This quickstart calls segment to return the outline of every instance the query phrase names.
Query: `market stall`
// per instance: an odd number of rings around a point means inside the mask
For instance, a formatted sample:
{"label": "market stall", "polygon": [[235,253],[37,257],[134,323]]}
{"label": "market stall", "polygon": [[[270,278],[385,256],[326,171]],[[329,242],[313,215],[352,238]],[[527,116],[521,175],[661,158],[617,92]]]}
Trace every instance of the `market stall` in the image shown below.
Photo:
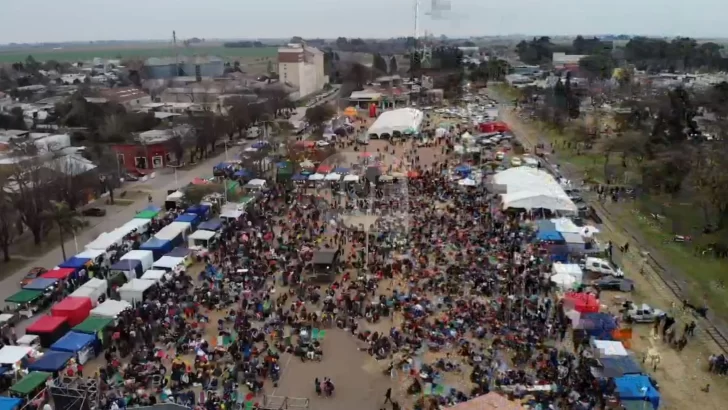
{"label": "market stall", "polygon": [[594,294],[588,293],[582,293],[570,292],[565,295],[564,300],[564,308],[568,310],[574,310],[580,313],[597,313],[600,309],[600,305],[599,301]]}
{"label": "market stall", "polygon": [[160,282],[167,274],[167,271],[163,270],[159,270],[153,269],[145,272],[143,276],[140,278],[143,280],[148,280],[154,282],[155,284]]}
{"label": "market stall", "polygon": [[0,351],[0,366],[14,366],[20,363],[24,363],[33,353],[33,348],[26,346],[20,346],[8,345],[1,348]]}
{"label": "market stall", "polygon": [[199,255],[204,256],[210,248],[212,244],[216,241],[217,237],[217,232],[199,229],[188,236],[188,244],[189,248],[195,250]]}
{"label": "market stall", "polygon": [[137,260],[141,262],[143,271],[150,269],[154,261],[153,251],[147,250],[132,250],[121,257],[119,261],[130,260]]}
{"label": "market stall", "polygon": [[163,270],[169,272],[175,272],[184,267],[185,266],[185,262],[184,258],[168,256],[164,256],[157,261],[153,264],[153,268],[159,270]]}
{"label": "market stall", "polygon": [[58,376],[60,372],[64,369],[70,360],[74,357],[74,353],[49,350],[37,360],[27,366],[28,370],[52,373],[54,376]]}
{"label": "market stall", "polygon": [[169,224],[156,233],[154,237],[161,240],[170,242],[169,249],[171,249],[176,246],[182,245],[183,243],[184,232],[187,227],[188,226],[184,226]]}
{"label": "market stall", "polygon": [[144,302],[146,294],[155,283],[151,281],[138,279],[134,279],[127,283],[120,288],[119,289],[121,300],[126,301],[133,305]]}
{"label": "market stall", "polygon": [[88,268],[93,264],[93,260],[89,258],[80,258],[75,256],[68,259],[62,263],[57,266],[60,268],[70,268],[75,270],[77,276],[85,276]]}
{"label": "market stall", "polygon": [[92,315],[85,320],[80,324],[74,327],[72,330],[79,333],[83,333],[95,335],[103,344],[107,338],[105,334],[110,327],[114,324],[115,319],[110,317],[104,317],[95,315],[92,310]]}
{"label": "market stall", "polygon": [[40,346],[44,348],[48,348],[56,341],[68,332],[70,328],[66,317],[61,317],[46,315],[42,316],[32,324],[26,328],[26,334],[35,335],[39,336]]}
{"label": "market stall", "polygon": [[0,410],[20,410],[23,403],[23,400],[19,398],[7,397],[0,397]]}
{"label": "market stall", "polygon": [[21,287],[22,289],[27,290],[39,291],[44,292],[48,292],[52,290],[58,283],[58,279],[38,278]]}
{"label": "market stall", "polygon": [[110,277],[118,274],[122,274],[126,277],[127,281],[140,277],[144,272],[143,265],[141,261],[137,260],[125,259],[127,260],[120,260],[114,264],[110,268]]}
{"label": "market stall", "polygon": [[33,371],[25,376],[19,381],[9,388],[10,394],[16,397],[31,399],[43,390],[46,386],[46,381],[52,377],[52,373]]}
{"label": "market stall", "polygon": [[124,311],[132,308],[131,303],[123,300],[119,301],[110,299],[101,304],[95,308],[91,312],[91,317],[103,318],[110,319],[115,319]]}
{"label": "market stall", "polygon": [[552,266],[552,276],[563,275],[569,276],[574,279],[573,283],[574,287],[576,287],[583,283],[583,272],[580,266],[577,264],[554,263]]}
{"label": "market stall", "polygon": [[134,219],[147,220],[151,220],[155,218],[159,215],[160,211],[161,210],[150,209],[146,209],[142,211],[135,215]]}
{"label": "market stall", "polygon": [[615,380],[617,391],[620,401],[626,402],[635,401],[647,402],[650,403],[653,409],[658,409],[660,402],[661,395],[654,387],[648,376],[642,375],[628,375],[614,379]]}
{"label": "market stall", "polygon": [[[141,234],[146,233],[151,225],[151,219],[147,218],[134,218],[126,223],[119,228],[127,231],[130,233],[134,233],[135,232]],[[147,210],[142,212],[148,212],[152,210]]]}
{"label": "market stall", "polygon": [[140,246],[140,250],[145,250],[152,251],[155,260],[161,258],[165,254],[173,249],[174,246],[171,241],[161,239],[155,237],[151,238]]}
{"label": "market stall", "polygon": [[52,279],[63,280],[67,280],[73,276],[76,272],[76,270],[72,268],[58,268],[58,267],[44,273],[40,276],[41,278]]}
{"label": "market stall", "polygon": [[206,219],[210,212],[211,207],[209,205],[201,204],[196,204],[198,205],[193,205],[189,207],[186,209],[185,213],[194,214],[198,215],[202,221],[203,220]]}
{"label": "market stall", "polygon": [[176,247],[171,251],[165,254],[164,256],[176,257],[180,257],[184,259],[185,266],[189,266],[194,263],[193,253],[190,249],[182,247]]}
{"label": "market stall", "polygon": [[223,228],[221,227],[223,226],[222,221],[218,218],[214,218],[207,221],[201,223],[197,228],[199,230],[218,231]]}
{"label": "market stall", "polygon": [[189,223],[194,231],[197,227],[200,223],[200,217],[196,214],[190,213],[186,213],[177,217],[174,221],[174,222],[178,222]]}
{"label": "market stall", "polygon": [[92,302],[90,298],[74,297],[68,296],[60,302],[56,304],[50,309],[53,316],[66,318],[70,327],[74,326],[82,322],[88,317],[92,308]]}
{"label": "market stall", "polygon": [[89,360],[95,357],[98,350],[100,350],[100,344],[95,335],[93,335],[71,331],[51,346],[51,351],[69,352],[74,354],[80,364],[84,364]]}
{"label": "market stall", "polygon": [[91,260],[95,265],[104,266],[109,266],[109,259],[107,255],[106,251],[98,249],[87,249],[82,252],[76,255],[75,257],[80,258],[86,258]]}
{"label": "market stall", "polygon": [[86,297],[90,299],[94,307],[98,304],[98,300],[105,294],[108,288],[108,284],[107,280],[95,278],[91,278],[90,280],[85,283],[68,296],[75,297]]}
{"label": "market stall", "polygon": [[5,302],[12,304],[11,308],[18,312],[19,315],[29,318],[33,316],[37,312],[45,308],[50,303],[50,299],[45,295],[43,291],[31,290],[26,290],[24,289],[16,293],[5,299]]}

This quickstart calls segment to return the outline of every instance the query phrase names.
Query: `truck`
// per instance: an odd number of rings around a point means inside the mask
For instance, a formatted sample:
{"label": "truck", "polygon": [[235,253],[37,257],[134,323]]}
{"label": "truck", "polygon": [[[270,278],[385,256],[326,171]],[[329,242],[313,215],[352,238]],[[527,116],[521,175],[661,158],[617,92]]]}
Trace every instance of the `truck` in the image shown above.
{"label": "truck", "polygon": [[666,314],[664,311],[652,307],[646,304],[636,305],[628,301],[624,314],[624,318],[627,322],[636,323],[653,323],[658,320]]}

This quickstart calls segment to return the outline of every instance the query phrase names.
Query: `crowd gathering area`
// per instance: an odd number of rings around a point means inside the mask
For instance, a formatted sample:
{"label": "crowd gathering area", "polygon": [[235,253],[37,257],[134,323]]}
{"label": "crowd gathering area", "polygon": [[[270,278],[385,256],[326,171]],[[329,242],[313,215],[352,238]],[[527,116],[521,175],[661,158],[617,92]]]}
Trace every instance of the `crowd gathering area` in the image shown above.
{"label": "crowd gathering area", "polygon": [[[633,324],[627,279],[608,271],[611,245],[599,241],[599,233],[570,200],[568,182],[546,172],[535,159],[520,166],[494,166],[492,157],[513,152],[512,133],[492,114],[474,113],[477,103],[464,114],[451,115],[408,108],[384,113],[385,122],[367,119],[378,134],[365,145],[358,139],[363,119],[351,118],[351,133],[340,133],[332,143],[343,153],[321,163],[278,161],[276,177],[248,179],[249,173],[234,161],[215,168],[217,178],[234,179],[247,196],[234,203],[217,194],[197,204],[184,204],[184,192],[171,193],[164,204],[151,204],[123,226],[99,236],[77,255],[23,283],[16,294],[6,300],[0,366],[4,395],[0,400],[0,410],[35,409],[59,403],[54,392],[64,385],[94,386],[92,408],[115,409],[168,402],[208,410],[309,407],[320,408],[395,409],[658,409],[662,403],[658,384],[643,370],[659,366],[659,352],[638,355],[630,351],[631,326],[652,326],[655,337],[671,337],[677,348],[691,337],[662,312],[648,325]],[[29,317],[34,322],[18,335],[13,324]],[[596,274],[583,260],[604,264]],[[500,142],[481,143],[487,136],[500,136]],[[358,391],[361,402],[346,401]]]}

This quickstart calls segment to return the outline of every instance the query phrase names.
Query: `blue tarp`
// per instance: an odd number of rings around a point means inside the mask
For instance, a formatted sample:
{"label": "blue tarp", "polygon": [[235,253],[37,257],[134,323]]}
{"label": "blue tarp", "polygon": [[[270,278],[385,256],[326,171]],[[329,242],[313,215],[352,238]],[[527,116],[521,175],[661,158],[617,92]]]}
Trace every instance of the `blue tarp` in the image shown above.
{"label": "blue tarp", "polygon": [[585,330],[590,337],[594,337],[600,340],[613,340],[612,333],[617,328],[617,324],[612,316],[606,313],[589,313],[581,315],[579,322],[579,327]]}
{"label": "blue tarp", "polygon": [[350,168],[340,167],[336,167],[333,171],[333,172],[341,174],[347,174],[350,172]]}
{"label": "blue tarp", "polygon": [[50,287],[55,285],[58,281],[58,279],[41,278],[37,278],[22,287],[22,289],[43,291]]}
{"label": "blue tarp", "polygon": [[201,204],[196,204],[198,205],[193,205],[187,208],[186,213],[192,213],[197,215],[201,217],[203,217],[208,214],[210,210],[210,206],[209,205]]}
{"label": "blue tarp", "polygon": [[5,397],[0,397],[0,410],[14,410],[20,408],[23,402],[23,400],[19,398]]}
{"label": "blue tarp", "polygon": [[297,174],[291,177],[293,178],[290,178],[294,181],[305,181],[309,178],[306,176],[301,174]]}
{"label": "blue tarp", "polygon": [[539,231],[537,234],[537,239],[540,241],[564,242],[564,239],[562,235],[557,231]]}
{"label": "blue tarp", "polygon": [[4,366],[0,366],[0,376],[1,376],[8,372],[12,370],[12,368]]}
{"label": "blue tarp", "polygon": [[469,165],[463,164],[464,165],[460,165],[454,168],[454,171],[460,173],[468,173],[471,171],[471,167]]}
{"label": "blue tarp", "polygon": [[150,204],[141,211],[139,212],[148,211],[159,212],[163,209],[162,208],[152,204]]}
{"label": "blue tarp", "polygon": [[660,393],[656,390],[647,376],[643,375],[628,375],[615,379],[617,390],[620,400],[625,401],[642,401],[651,402],[653,409],[658,409],[660,402]]}
{"label": "blue tarp", "polygon": [[252,148],[259,149],[264,148],[271,145],[266,141],[259,141],[251,145]]}
{"label": "blue tarp", "polygon": [[202,223],[198,226],[198,229],[202,230],[217,231],[221,229],[222,227],[222,222],[219,218],[215,218],[210,220],[209,220]]}
{"label": "blue tarp", "polygon": [[196,214],[190,213],[186,213],[177,217],[174,221],[175,222],[184,222],[189,223],[193,226],[197,226],[196,225],[199,220],[199,216]]}
{"label": "blue tarp", "polygon": [[152,237],[146,242],[140,246],[140,250],[149,250],[153,252],[154,260],[157,260],[167,253],[172,250],[173,246],[172,241],[157,239],[159,238]]}
{"label": "blue tarp", "polygon": [[63,352],[67,352],[76,353],[93,343],[96,339],[95,335],[88,334],[71,331],[57,341],[51,346],[51,350]]}
{"label": "blue tarp", "polygon": [[602,365],[602,373],[603,377],[621,377],[625,375],[632,375],[636,374],[638,375],[643,373],[640,367],[631,356],[610,356],[600,358],[599,361]]}
{"label": "blue tarp", "polygon": [[557,231],[556,226],[552,221],[543,219],[544,220],[537,220],[536,223],[537,231]]}
{"label": "blue tarp", "polygon": [[231,166],[230,165],[230,164],[225,162],[221,162],[213,167],[213,169],[218,170],[223,170]]}
{"label": "blue tarp", "polygon": [[250,171],[246,169],[242,169],[237,171],[233,174],[234,177],[241,178],[252,177],[253,175],[254,174]]}
{"label": "blue tarp", "polygon": [[74,256],[65,261],[59,265],[58,266],[58,267],[63,268],[70,268],[78,270],[79,269],[83,268],[90,260],[89,258],[79,258]]}
{"label": "blue tarp", "polygon": [[29,365],[28,368],[31,371],[41,371],[53,373],[59,371],[65,367],[67,363],[74,355],[73,353],[64,351],[51,351],[46,352],[42,357]]}

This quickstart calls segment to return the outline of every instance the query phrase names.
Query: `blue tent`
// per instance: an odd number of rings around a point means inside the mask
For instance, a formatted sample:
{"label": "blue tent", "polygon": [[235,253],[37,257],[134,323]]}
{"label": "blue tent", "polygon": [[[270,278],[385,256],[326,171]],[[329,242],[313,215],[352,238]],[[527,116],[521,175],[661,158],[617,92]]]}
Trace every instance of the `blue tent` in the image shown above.
{"label": "blue tent", "polygon": [[471,171],[471,167],[465,163],[454,168],[454,171],[458,173],[468,173]]}
{"label": "blue tent", "polygon": [[63,369],[71,358],[73,358],[74,354],[70,352],[60,351],[51,351],[46,352],[42,357],[29,365],[28,368],[31,371],[41,371],[55,373]]}
{"label": "blue tent", "polygon": [[190,213],[186,213],[177,217],[174,221],[175,222],[183,222],[190,223],[194,230],[196,227],[199,223],[200,219],[198,215],[196,214]]}
{"label": "blue tent", "polygon": [[602,365],[601,371],[602,377],[610,377],[614,378],[626,375],[642,374],[642,370],[640,367],[631,356],[609,356],[600,358],[599,361]]}
{"label": "blue tent", "polygon": [[290,178],[294,181],[305,181],[308,179],[307,176],[301,174],[297,174],[291,177],[293,178]]}
{"label": "blue tent", "polygon": [[242,169],[237,171],[233,174],[234,177],[239,178],[251,178],[253,175],[254,174],[250,171],[246,169]]}
{"label": "blue tent", "polygon": [[562,235],[557,231],[549,231],[543,230],[545,231],[539,231],[537,234],[537,240],[542,241],[563,242],[565,241]]}
{"label": "blue tent", "polygon": [[643,375],[627,375],[615,379],[617,390],[620,400],[625,401],[640,401],[651,402],[653,409],[658,409],[660,402],[660,393],[656,390],[647,376]]}
{"label": "blue tent", "polygon": [[0,410],[12,410],[19,409],[23,403],[23,400],[19,398],[5,397],[0,397]]}
{"label": "blue tent", "polygon": [[198,204],[197,205],[193,205],[187,208],[186,213],[190,213],[195,214],[203,218],[208,214],[210,210],[210,205]]}
{"label": "blue tent", "polygon": [[139,212],[148,211],[159,212],[163,209],[162,208],[152,204],[150,204],[141,211]]}
{"label": "blue tent", "polygon": [[341,174],[347,174],[350,172],[350,168],[340,167],[336,167],[333,171],[333,172]]}
{"label": "blue tent", "polygon": [[218,170],[223,170],[229,167],[230,165],[229,163],[225,162],[221,162],[214,166],[213,165],[213,169]]}
{"label": "blue tent", "polygon": [[76,353],[96,342],[96,336],[89,334],[71,331],[57,341],[51,346],[51,350],[55,351],[64,352]]}
{"label": "blue tent", "polygon": [[69,268],[77,270],[84,268],[91,259],[87,258],[79,258],[74,256],[63,262],[57,267],[64,268]]}
{"label": "blue tent", "polygon": [[612,333],[617,328],[617,324],[612,316],[606,313],[588,313],[582,315],[579,320],[579,327],[585,330],[590,337],[594,337],[600,340],[613,340]]}
{"label": "blue tent", "polygon": [[187,248],[180,247],[176,247],[171,251],[164,255],[164,256],[177,257],[186,257],[188,256],[193,252]]}
{"label": "blue tent", "polygon": [[126,275],[129,280],[134,278],[138,278],[142,276],[144,272],[142,262],[138,260],[128,259],[123,259],[125,260],[120,260],[114,264],[109,268],[111,271],[122,272],[130,272]]}
{"label": "blue tent", "polygon": [[0,376],[1,376],[8,372],[12,371],[12,368],[5,366],[0,366]]}
{"label": "blue tent", "polygon": [[219,218],[215,218],[202,223],[197,228],[201,230],[216,231],[220,230],[222,227],[222,222]]}
{"label": "blue tent", "polygon": [[56,285],[59,279],[38,278],[21,287],[22,289],[43,291],[47,289],[52,286]]}
{"label": "blue tent", "polygon": [[139,247],[140,250],[148,250],[152,251],[155,261],[162,257],[167,253],[172,250],[173,246],[171,241],[158,239],[158,238],[153,237]]}
{"label": "blue tent", "polygon": [[556,229],[556,225],[552,221],[545,219],[541,220],[537,220],[536,223],[537,231],[557,231]]}
{"label": "blue tent", "polygon": [[259,141],[251,145],[252,148],[259,149],[264,148],[271,145],[266,141]]}
{"label": "blue tent", "polygon": [[283,169],[288,168],[289,164],[290,163],[286,161],[282,161],[277,163],[276,162],[276,167],[280,169]]}

